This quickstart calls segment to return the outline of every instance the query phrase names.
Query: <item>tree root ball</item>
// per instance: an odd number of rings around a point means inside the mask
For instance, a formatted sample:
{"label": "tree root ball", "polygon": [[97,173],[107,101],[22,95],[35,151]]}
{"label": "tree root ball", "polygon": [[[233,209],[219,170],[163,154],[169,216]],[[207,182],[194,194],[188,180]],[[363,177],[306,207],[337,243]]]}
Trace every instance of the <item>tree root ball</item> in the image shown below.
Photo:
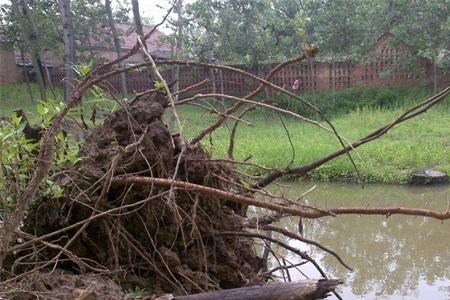
{"label": "tree root ball", "polygon": [[[188,294],[224,288],[233,288],[260,283],[265,280],[256,273],[262,266],[262,259],[257,256],[250,241],[233,237],[215,236],[218,232],[243,230],[236,221],[236,214],[245,215],[246,207],[224,202],[207,195],[184,190],[176,190],[155,186],[115,186],[109,184],[108,178],[130,174],[160,178],[173,178],[179,156],[182,151],[179,137],[170,133],[162,118],[167,105],[166,96],[157,93],[130,104],[115,112],[105,119],[104,124],[91,131],[80,154],[83,160],[75,166],[65,170],[59,176],[59,182],[65,189],[65,196],[61,199],[42,198],[35,201],[27,218],[24,230],[36,236],[44,235],[92,217],[100,212],[117,208],[114,212],[92,220],[80,233],[81,225],[53,237],[47,241],[63,247],[74,237],[67,249],[74,257],[65,253],[59,256],[58,260],[49,265],[76,274],[107,270],[107,274],[124,288],[140,287],[151,293],[161,293]],[[237,183],[240,177],[230,165],[209,161],[210,156],[200,145],[186,147],[182,155],[175,179],[228,191],[243,192]],[[16,254],[21,260],[14,264],[14,272],[20,272],[52,260],[60,250],[37,243],[38,254],[24,258],[31,250],[23,250]],[[132,205],[140,201],[140,205]]]}

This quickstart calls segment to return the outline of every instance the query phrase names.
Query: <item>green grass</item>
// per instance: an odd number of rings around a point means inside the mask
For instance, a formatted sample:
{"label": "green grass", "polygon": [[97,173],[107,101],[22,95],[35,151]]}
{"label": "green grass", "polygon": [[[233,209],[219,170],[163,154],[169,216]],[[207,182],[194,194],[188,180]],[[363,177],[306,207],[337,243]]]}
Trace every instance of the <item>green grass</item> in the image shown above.
{"label": "green grass", "polygon": [[[37,84],[31,84],[31,88],[34,99],[34,103],[30,96],[26,84],[10,84],[8,85],[0,85],[0,117],[4,118],[6,117],[10,117],[15,109],[21,108],[29,112],[34,112],[36,108],[37,101],[39,97],[39,90]],[[62,94],[62,90],[58,88],[56,92],[59,98]]]}
{"label": "green grass", "polygon": [[[441,105],[415,119],[406,122],[391,130],[388,134],[373,142],[362,146],[357,149],[360,158],[353,155],[364,182],[403,183],[407,182],[412,171],[422,168],[435,168],[450,174],[450,110],[448,105]],[[292,151],[285,130],[277,117],[257,112],[247,119],[256,127],[251,127],[243,124],[239,127],[236,139],[235,158],[239,160],[252,156],[252,162],[271,168],[285,168],[292,159]],[[337,140],[331,133],[288,117],[285,122],[291,136],[295,150],[295,156],[293,166],[299,166],[311,162],[337,150],[341,147]],[[389,109],[363,108],[332,120],[338,131],[349,140],[353,141],[368,134],[368,133],[392,120],[403,112],[402,108]],[[353,181],[357,180],[357,175],[348,158],[344,156],[317,168],[311,175],[314,179],[323,180],[346,180]],[[186,135],[192,137],[215,119],[208,113],[203,112],[199,109],[186,107],[180,110],[183,119]],[[229,139],[229,130],[224,127],[211,134],[211,139],[205,138],[203,144],[216,158],[225,157]],[[257,168],[250,168],[251,173],[258,174]]]}
{"label": "green grass", "polygon": [[[317,106],[323,112],[329,116],[340,116],[361,108],[398,108],[418,101],[424,99],[433,92],[424,86],[417,86],[413,87],[405,86],[388,86],[386,87],[363,87],[353,88],[337,91],[334,96],[330,91],[306,92],[301,92],[300,95],[305,99]],[[276,102],[280,106],[309,117],[315,117],[315,112],[308,109],[297,100],[284,95],[278,97]]]}
{"label": "green grass", "polygon": [[[6,118],[11,117],[15,109],[23,109],[26,113],[31,123],[39,122],[39,117],[36,112],[37,105],[40,100],[39,91],[37,84],[31,84],[30,87],[34,99],[31,98],[26,84],[10,84],[8,85],[0,85],[0,118]],[[108,101],[112,98],[98,90],[89,90],[83,99],[83,106],[85,118],[89,119],[94,103],[107,111],[111,111],[116,105],[114,101]],[[63,91],[61,87],[56,87],[53,94],[50,89],[47,89],[47,95],[48,99],[63,101]],[[80,114],[78,111],[73,111],[73,116],[78,118]]]}
{"label": "green grass", "polygon": [[[450,96],[445,102],[433,108],[429,112],[400,125],[381,138],[357,149],[360,158],[352,153],[364,182],[401,183],[407,182],[412,171],[422,168],[435,168],[450,174]],[[332,115],[332,121],[339,133],[352,142],[397,117],[408,107],[426,98],[430,91],[422,88],[393,88],[371,89],[359,89],[346,90],[336,93],[336,102],[341,101],[346,102],[337,105],[335,110],[328,108],[328,115]],[[250,161],[271,168],[285,168],[292,159],[292,151],[285,131],[277,115],[271,112],[257,110],[246,118],[254,127],[241,123],[236,139],[235,158],[239,160],[252,156]],[[331,133],[289,117],[284,119],[291,136],[295,150],[295,158],[292,166],[299,166],[313,161],[341,148],[338,142]],[[0,86],[0,117],[9,117],[15,108],[22,108],[31,113],[35,112],[35,105],[30,101],[25,85]],[[318,168],[311,174],[313,178],[320,180],[357,180],[356,173],[347,157],[344,156]],[[196,107],[182,106],[179,110],[187,137],[193,137],[217,118],[213,115]],[[225,127],[217,130],[211,136],[204,139],[203,144],[216,158],[226,157],[229,135],[229,128]],[[315,98],[310,99],[323,108],[325,99],[332,102],[330,93],[321,92],[315,94]],[[257,174],[262,171],[250,167],[247,171]],[[296,102],[294,109],[303,110]],[[33,86],[34,94],[38,95],[36,87]],[[314,96],[308,93],[307,97]]]}

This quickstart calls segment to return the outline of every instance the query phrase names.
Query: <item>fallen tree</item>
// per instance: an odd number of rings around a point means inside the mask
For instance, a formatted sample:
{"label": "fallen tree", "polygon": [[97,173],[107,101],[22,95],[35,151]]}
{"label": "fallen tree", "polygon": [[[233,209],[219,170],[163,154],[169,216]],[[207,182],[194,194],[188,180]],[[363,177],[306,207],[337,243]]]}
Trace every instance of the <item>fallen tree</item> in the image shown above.
{"label": "fallen tree", "polygon": [[[445,99],[450,92],[449,87],[408,111],[394,121],[353,143],[347,141],[319,109],[283,88],[271,83],[273,76],[283,68],[315,55],[319,49],[308,46],[301,55],[278,65],[263,79],[232,67],[192,62],[173,61],[155,62],[147,52],[148,62],[135,66],[104,71],[137,52],[143,42],[139,40],[130,52],[113,61],[98,67],[81,79],[68,102],[53,119],[42,138],[38,155],[32,168],[30,180],[22,188],[13,188],[17,177],[13,168],[5,168],[5,190],[16,194],[7,196],[17,199],[9,209],[3,202],[0,251],[3,284],[0,290],[3,294],[19,292],[10,287],[19,286],[39,272],[52,272],[59,268],[74,275],[95,273],[110,277],[125,288],[141,287],[156,295],[173,293],[177,299],[219,299],[224,294],[220,291],[197,296],[184,296],[216,290],[256,286],[237,290],[226,294],[249,297],[281,297],[280,286],[287,296],[307,288],[314,282],[316,290],[304,297],[325,297],[330,290],[339,297],[334,288],[340,281],[328,280],[326,273],[308,254],[286,244],[275,237],[259,233],[260,229],[313,245],[333,256],[348,269],[352,270],[337,253],[327,247],[274,225],[283,218],[293,216],[308,218],[337,217],[342,214],[387,215],[397,214],[430,217],[442,220],[450,219],[450,213],[417,208],[387,207],[354,207],[320,208],[300,203],[304,194],[295,200],[268,192],[263,188],[286,175],[303,175],[337,157],[348,154],[360,145],[370,142],[387,133],[391,128],[424,112]],[[224,124],[229,117],[239,123],[244,116],[239,110],[245,107],[256,105],[290,115],[327,131],[341,142],[342,149],[304,166],[289,166],[281,170],[269,170],[250,185],[245,183],[250,177],[240,172],[236,165],[246,163],[232,160],[213,160],[200,143],[204,138]],[[260,86],[243,98],[219,94],[208,94],[208,98],[230,98],[236,103],[222,112],[212,111],[218,114],[217,121],[190,140],[186,140],[176,109],[177,105],[185,105],[206,97],[200,95],[175,103],[168,85],[159,73],[158,64],[198,65],[241,73],[258,82]],[[51,169],[55,156],[57,136],[69,111],[78,105],[86,91],[111,76],[141,67],[149,67],[159,80],[159,87],[140,94],[128,103],[118,103],[122,107],[107,117],[102,125],[91,130],[79,154],[83,159],[73,165]],[[265,248],[273,252],[269,245],[276,244],[298,255],[304,263],[312,263],[325,280],[300,284],[258,286],[271,280],[275,272],[288,266],[267,270],[267,255],[259,255],[253,246],[257,240],[265,240]],[[295,98],[320,115],[327,126],[263,102],[258,102],[253,99],[267,87]],[[58,197],[40,192],[49,175],[64,189],[64,193]],[[163,113],[169,109],[176,120],[176,132],[171,132],[163,121]],[[264,209],[260,216],[251,218],[246,215],[249,205]],[[19,291],[30,295],[47,292],[38,290]]]}

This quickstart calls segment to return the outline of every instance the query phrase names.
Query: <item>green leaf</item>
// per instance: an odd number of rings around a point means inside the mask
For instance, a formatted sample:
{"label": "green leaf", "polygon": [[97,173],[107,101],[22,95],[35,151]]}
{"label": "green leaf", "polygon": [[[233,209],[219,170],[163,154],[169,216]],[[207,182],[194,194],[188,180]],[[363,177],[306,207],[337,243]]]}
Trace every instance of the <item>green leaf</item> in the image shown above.
{"label": "green leaf", "polygon": [[91,60],[88,65],[80,67],[80,72],[83,76],[87,76],[91,71],[93,67],[93,61]]}
{"label": "green leaf", "polygon": [[154,86],[157,91],[158,92],[164,94],[166,94],[166,92],[164,84],[160,81],[154,81]]}

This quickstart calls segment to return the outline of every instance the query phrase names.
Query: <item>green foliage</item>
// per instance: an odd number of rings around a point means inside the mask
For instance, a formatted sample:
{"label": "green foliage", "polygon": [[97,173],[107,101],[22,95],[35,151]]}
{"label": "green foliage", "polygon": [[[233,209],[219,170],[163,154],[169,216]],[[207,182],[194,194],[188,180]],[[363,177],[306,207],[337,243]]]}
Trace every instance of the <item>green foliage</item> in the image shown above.
{"label": "green foliage", "polygon": [[166,91],[164,85],[161,81],[154,81],[154,86],[157,92],[162,94],[166,94]]}
{"label": "green foliage", "polygon": [[[24,132],[25,124],[14,112],[9,121],[0,121],[0,218],[2,219],[6,216],[13,210],[17,200],[26,189],[37,163],[37,154],[41,143],[26,139]],[[64,192],[63,188],[55,182],[53,175],[60,171],[61,166],[65,166],[72,165],[81,160],[78,154],[78,147],[68,141],[74,138],[70,135],[59,133],[56,138],[55,145],[56,145],[55,160],[52,162],[49,175],[41,186],[38,194],[45,197],[58,198],[62,197]],[[52,102],[39,102],[37,109],[38,115],[42,121],[41,126],[47,128],[56,114],[62,109],[62,103],[54,101]]]}
{"label": "green foliage", "polygon": [[303,29],[307,16],[302,15],[300,1],[271,1],[267,0],[241,1],[200,0],[186,6],[185,20],[187,20],[185,28],[186,33],[184,43],[189,51],[197,58],[203,61],[208,61],[214,58],[230,63],[241,63],[253,66],[263,63],[277,61],[299,53],[305,34]]}
{"label": "green foliage", "polygon": [[36,144],[26,139],[23,133],[24,126],[17,115],[13,115],[10,122],[4,122],[0,123],[0,218],[3,219],[3,216],[8,213],[13,209],[18,197],[25,187],[28,179],[33,169],[35,162],[33,158],[33,152],[38,148]]}
{"label": "green foliage", "polygon": [[131,290],[127,290],[126,293],[127,293],[129,297],[136,298],[142,298],[148,295],[147,291],[144,289],[138,288],[140,287],[135,287],[135,288]]}
{"label": "green foliage", "polygon": [[[209,60],[213,58],[227,62],[254,65],[263,63],[280,61],[287,57],[291,57],[300,52],[304,43],[313,43],[319,45],[321,58],[351,58],[355,60],[365,58],[377,38],[389,30],[411,46],[414,54],[436,59],[450,44],[450,6],[448,0],[408,1],[387,1],[383,0],[369,1],[299,0],[253,0],[239,1],[199,0],[186,6],[185,17],[186,36],[184,44],[192,55],[201,60]],[[449,57],[447,53],[438,63],[442,65],[448,64]]]}
{"label": "green foliage", "polygon": [[61,111],[64,106],[64,103],[60,101],[56,100],[50,100],[46,101],[40,101],[38,102],[36,110],[39,117],[40,117],[41,123],[40,125],[45,128],[49,126],[51,122],[51,121],[55,115]]}
{"label": "green foliage", "polygon": [[80,66],[75,68],[75,70],[79,76],[83,77],[87,76],[92,70],[94,65],[94,63],[92,59],[87,65]]}
{"label": "green foliage", "polygon": [[[63,46],[62,31],[63,29],[58,1],[48,0],[35,0],[33,1],[22,1],[29,9],[29,21],[22,27],[15,8],[9,3],[0,4],[0,20],[1,26],[0,33],[13,43],[16,49],[23,49],[26,54],[32,51],[43,53],[49,49],[54,56],[62,60],[63,56]],[[78,61],[87,61],[95,59],[99,47],[111,46],[112,40],[108,26],[101,26],[108,23],[106,20],[107,16],[104,8],[103,1],[91,0],[71,0],[71,5],[74,29],[74,37],[77,47],[77,57]],[[129,9],[128,3],[120,1],[114,13],[114,15],[118,22],[127,22],[129,19],[128,15]],[[31,29],[31,25],[36,32],[36,42],[31,49],[24,44],[22,36],[25,31]]]}

